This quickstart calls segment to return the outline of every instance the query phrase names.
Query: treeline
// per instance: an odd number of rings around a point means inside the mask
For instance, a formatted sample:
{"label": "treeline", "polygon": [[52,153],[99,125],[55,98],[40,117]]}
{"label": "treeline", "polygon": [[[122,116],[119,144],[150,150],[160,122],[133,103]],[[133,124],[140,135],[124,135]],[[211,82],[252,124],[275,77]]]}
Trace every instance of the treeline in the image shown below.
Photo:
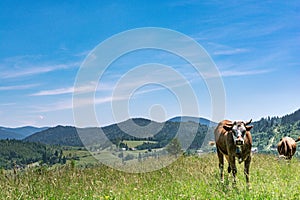
{"label": "treeline", "polygon": [[[70,146],[76,146],[80,147],[87,146],[100,146],[100,149],[108,148],[112,143],[119,147],[126,148],[126,144],[121,144],[121,142],[125,140],[140,141],[149,141],[137,147],[138,150],[161,148],[165,147],[177,134],[186,136],[179,139],[182,141],[187,140],[185,143],[191,146],[188,148],[196,149],[201,147],[204,138],[207,133],[208,126],[191,121],[185,122],[178,122],[168,121],[164,123],[160,123],[140,118],[136,118],[130,120],[100,128],[95,127],[93,128],[78,128],[67,126],[60,126],[54,127],[27,137],[24,141],[32,142],[36,142],[53,145]],[[193,141],[189,140],[193,137]],[[149,142],[154,141],[156,142]]]}
{"label": "treeline", "polygon": [[[187,149],[197,149],[201,147],[205,137],[208,131],[208,126],[199,124],[194,122],[175,122],[167,121],[169,122],[165,122],[163,128],[156,134],[152,137],[142,139],[147,141],[140,145],[136,146],[137,151],[138,150],[148,150],[167,147],[166,146],[175,138],[176,135],[183,135],[180,139],[180,141],[187,144],[188,145]],[[126,144],[122,143],[120,143],[122,147],[127,149],[128,148]]]}
{"label": "treeline", "polygon": [[57,146],[53,146],[30,142],[26,142],[18,140],[10,139],[0,140],[0,168],[11,169],[14,167],[20,167],[22,168],[29,164],[38,162],[42,164],[43,163],[50,165],[57,164],[55,163],[60,163],[64,164],[67,158],[63,154],[61,147]]}
{"label": "treeline", "polygon": [[282,124],[287,124],[296,122],[300,120],[300,109],[291,114],[287,115],[286,114],[283,118],[282,116]]}
{"label": "treeline", "polygon": [[253,139],[253,146],[258,148],[258,150],[270,150],[276,148],[277,144],[280,140],[282,137],[287,136],[291,137],[295,139],[299,137],[300,135],[300,109],[295,112],[291,114],[281,117],[271,117],[263,118],[258,121],[253,123],[254,127],[251,131]]}

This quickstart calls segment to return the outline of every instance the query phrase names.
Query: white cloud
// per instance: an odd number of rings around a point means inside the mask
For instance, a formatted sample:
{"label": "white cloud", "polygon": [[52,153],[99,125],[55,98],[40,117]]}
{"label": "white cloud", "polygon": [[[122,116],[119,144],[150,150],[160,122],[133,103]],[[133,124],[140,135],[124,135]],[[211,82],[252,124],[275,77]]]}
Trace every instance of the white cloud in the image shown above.
{"label": "white cloud", "polygon": [[22,90],[32,88],[38,86],[38,84],[29,84],[25,85],[20,85],[4,86],[0,86],[0,91],[11,90]]}
{"label": "white cloud", "polygon": [[49,65],[42,65],[38,67],[29,67],[23,66],[22,69],[20,69],[16,70],[16,69],[10,71],[2,72],[0,74],[2,78],[15,78],[20,77],[29,76],[46,73],[58,70],[68,69],[69,68],[78,66],[81,64],[76,62],[74,63],[63,64]]}
{"label": "white cloud", "polygon": [[231,49],[217,50],[212,53],[215,55],[233,55],[242,53],[250,51],[248,49],[238,48],[235,49]]}
{"label": "white cloud", "polygon": [[[60,88],[49,90],[43,90],[36,93],[31,94],[30,96],[43,96],[58,95],[67,94],[71,94],[75,92],[78,94],[79,93],[86,93],[100,91],[108,91],[113,89],[113,86],[106,84],[101,83],[100,86],[97,87],[96,82],[90,82],[89,84],[84,86],[78,87],[75,88],[74,86],[70,87]],[[95,89],[96,87],[96,91]]]}
{"label": "white cloud", "polygon": [[34,106],[31,107],[31,111],[35,113],[59,111],[60,110],[67,110],[86,106],[95,105],[112,102],[113,101],[126,100],[126,98],[124,97],[115,97],[107,96],[105,97],[101,97],[92,99],[88,98],[84,98],[78,99],[77,98],[75,106],[73,103],[72,98],[69,98],[49,104],[46,105]]}
{"label": "white cloud", "polygon": [[65,88],[61,88],[50,90],[44,90],[30,95],[33,96],[43,96],[54,95],[58,95],[72,93],[74,92],[74,87],[69,87]]}
{"label": "white cloud", "polygon": [[222,55],[234,55],[243,53],[247,52],[251,51],[250,50],[246,48],[236,47],[231,46],[218,43],[212,42],[208,42],[207,45],[209,52],[212,52],[212,55],[217,55],[215,56]]}
{"label": "white cloud", "polygon": [[227,70],[221,71],[221,76],[224,77],[240,76],[255,75],[259,74],[263,74],[271,72],[271,70],[266,69],[264,70],[251,70],[247,71],[233,70]]}

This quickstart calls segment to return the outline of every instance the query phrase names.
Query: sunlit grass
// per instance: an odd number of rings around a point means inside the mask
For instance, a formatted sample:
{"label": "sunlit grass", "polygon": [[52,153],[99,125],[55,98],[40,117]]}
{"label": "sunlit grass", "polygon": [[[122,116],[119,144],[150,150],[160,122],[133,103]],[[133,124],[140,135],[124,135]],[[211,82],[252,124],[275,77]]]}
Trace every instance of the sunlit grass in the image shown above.
{"label": "sunlit grass", "polygon": [[124,140],[123,143],[127,144],[129,148],[135,148],[135,147],[143,144],[144,143],[158,143],[155,141],[143,141],[129,140]]}
{"label": "sunlit grass", "polygon": [[72,167],[72,165],[67,165],[49,169],[45,167],[31,169],[25,172],[19,172],[15,175],[7,172],[2,172],[0,179],[0,199],[298,199],[300,195],[300,179],[298,175],[300,168],[300,161],[294,158],[291,162],[281,160],[277,160],[275,156],[269,155],[254,155],[253,160],[250,167],[251,189],[249,190],[246,185],[243,173],[243,164],[238,165],[238,172],[237,183],[234,187],[232,183],[232,175],[226,174],[224,183],[219,183],[219,174],[217,156],[214,154],[210,154],[200,157],[180,157],[177,161],[166,167],[159,170],[147,173],[126,173],[101,165],[89,168]]}

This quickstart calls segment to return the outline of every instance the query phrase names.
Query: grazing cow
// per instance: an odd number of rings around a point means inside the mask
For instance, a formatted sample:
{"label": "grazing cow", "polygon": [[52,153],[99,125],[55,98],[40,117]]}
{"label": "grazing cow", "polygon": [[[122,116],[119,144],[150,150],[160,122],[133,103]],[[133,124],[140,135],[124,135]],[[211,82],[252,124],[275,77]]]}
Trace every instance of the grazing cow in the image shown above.
{"label": "grazing cow", "polygon": [[233,122],[228,120],[224,120],[219,123],[214,132],[215,136],[215,140],[217,149],[217,153],[219,160],[219,165],[221,181],[224,182],[224,155],[229,164],[228,169],[228,173],[232,172],[234,179],[234,183],[236,183],[236,176],[237,170],[235,162],[235,159],[237,156],[239,164],[245,161],[244,166],[244,172],[246,179],[247,184],[249,184],[249,170],[251,159],[251,155],[252,139],[250,131],[253,126],[248,126],[252,120],[248,122],[238,121]]}
{"label": "grazing cow", "polygon": [[292,138],[290,137],[283,137],[280,141],[277,146],[277,151],[278,149],[279,156],[281,156],[285,157],[285,159],[291,160],[296,151],[297,142],[300,140],[300,136],[296,141]]}

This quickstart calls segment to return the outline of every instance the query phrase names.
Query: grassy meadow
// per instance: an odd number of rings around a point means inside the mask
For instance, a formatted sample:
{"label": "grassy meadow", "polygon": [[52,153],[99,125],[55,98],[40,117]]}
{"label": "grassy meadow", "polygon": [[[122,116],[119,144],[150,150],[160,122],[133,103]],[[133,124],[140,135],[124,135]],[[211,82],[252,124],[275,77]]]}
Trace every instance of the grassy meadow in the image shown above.
{"label": "grassy meadow", "polygon": [[[300,171],[300,161],[295,158],[291,161],[279,160],[273,155],[266,155],[254,154],[250,171],[251,175],[251,189],[246,188],[245,179],[243,173],[243,164],[238,165],[237,185],[232,185],[232,175],[226,172],[224,184],[219,182],[218,160],[216,154],[207,154],[200,157],[196,156],[183,156],[170,165],[166,167],[156,171],[145,173],[127,173],[116,170],[100,164],[92,167],[85,168],[77,166],[71,163],[62,166],[58,166],[50,168],[44,167],[33,168],[16,174],[6,171],[2,171],[0,177],[0,199],[299,199],[300,195],[300,178],[297,173]],[[155,162],[150,157],[147,162]]]}

